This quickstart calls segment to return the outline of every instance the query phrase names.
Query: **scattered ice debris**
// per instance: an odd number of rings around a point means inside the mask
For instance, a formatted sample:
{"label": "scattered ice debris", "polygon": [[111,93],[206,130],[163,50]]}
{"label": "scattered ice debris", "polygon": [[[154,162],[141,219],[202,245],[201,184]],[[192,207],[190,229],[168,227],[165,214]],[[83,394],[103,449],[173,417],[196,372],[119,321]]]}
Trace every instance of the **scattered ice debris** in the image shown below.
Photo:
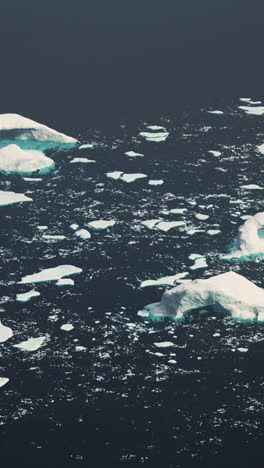
{"label": "scattered ice debris", "polygon": [[244,277],[232,271],[205,279],[200,279],[192,281],[185,285],[179,285],[165,292],[162,297],[161,302],[148,305],[143,309],[149,311],[149,318],[155,320],[159,320],[163,317],[171,317],[177,320],[183,319],[189,312],[208,307],[212,308],[214,312],[224,312],[231,315],[233,319],[245,321],[264,321],[264,290],[258,287]]}
{"label": "scattered ice debris", "polygon": [[73,280],[69,278],[61,278],[63,279],[59,279],[56,283],[57,286],[66,286],[70,285],[70,286],[74,285],[74,280]]}
{"label": "scattered ice debris", "polygon": [[156,280],[146,280],[142,282],[141,281],[140,288],[142,288],[152,286],[174,286],[179,280],[188,276],[188,272],[183,272],[175,275],[163,277]]}
{"label": "scattered ice debris", "polygon": [[41,230],[41,231],[49,229],[48,228],[48,226],[43,225],[39,225],[38,224],[37,229]]}
{"label": "scattered ice debris", "polygon": [[15,203],[24,202],[30,202],[33,200],[23,194],[9,191],[4,191],[0,190],[0,206],[4,206]]}
{"label": "scattered ice debris", "polygon": [[166,341],[162,342],[158,342],[154,343],[155,346],[159,348],[166,348],[170,347],[175,346],[175,344],[169,341]]}
{"label": "scattered ice debris", "polygon": [[76,236],[84,240],[92,238],[91,237],[91,236],[90,232],[84,229],[80,229],[75,232]]}
{"label": "scattered ice debris", "polygon": [[241,185],[240,188],[246,190],[263,190],[263,187],[258,186],[260,185],[254,184],[249,184],[247,185]]}
{"label": "scattered ice debris", "polygon": [[187,224],[183,221],[162,221],[160,222],[159,222],[154,226],[156,230],[157,229],[166,232],[173,228],[180,227],[185,225]]}
{"label": "scattered ice debris", "polygon": [[188,211],[188,209],[184,208],[174,208],[176,209],[171,209],[169,210],[169,214],[180,214],[178,215],[186,214]]}
{"label": "scattered ice debris", "polygon": [[46,337],[45,336],[41,336],[36,338],[31,338],[18,344],[14,345],[12,345],[16,348],[27,351],[35,351],[39,349],[42,345],[46,339]]}
{"label": "scattered ice debris", "polygon": [[45,234],[41,237],[44,239],[49,240],[64,240],[66,237],[63,235],[49,235]]}
{"label": "scattered ice debris", "polygon": [[222,111],[216,110],[212,110],[214,111],[207,111],[207,112],[212,114],[221,115],[225,113]]}
{"label": "scattered ice debris", "polygon": [[94,142],[92,143],[83,144],[77,149],[93,149],[98,145]]}
{"label": "scattered ice debris", "polygon": [[149,185],[156,186],[162,185],[164,182],[162,179],[156,180],[152,179],[154,180],[149,180],[148,183]]}
{"label": "scattered ice debris", "polygon": [[246,258],[251,255],[264,254],[264,212],[260,212],[246,220],[244,224],[239,227],[238,231],[238,235],[231,246],[230,253],[222,257],[225,259],[230,259],[242,257]]}
{"label": "scattered ice debris", "polygon": [[101,230],[106,229],[115,225],[116,221],[114,220],[100,220],[96,221],[93,221],[88,223],[88,226],[95,230]]}
{"label": "scattered ice debris", "polygon": [[16,300],[22,302],[27,302],[31,300],[31,298],[40,296],[40,293],[37,291],[33,289],[25,293],[17,294],[16,296]]}
{"label": "scattered ice debris", "polygon": [[4,377],[0,377],[0,388],[7,384],[9,381],[9,379]]}
{"label": "scattered ice debris", "polygon": [[198,213],[198,214],[195,215],[196,218],[200,220],[206,220],[210,217],[207,215]]}
{"label": "scattered ice debris", "polygon": [[247,114],[252,115],[263,115],[264,113],[264,106],[260,106],[256,107],[252,106],[239,106],[239,109],[244,110]]}
{"label": "scattered ice debris", "polygon": [[199,254],[191,254],[189,257],[190,260],[194,260],[195,264],[190,267],[191,270],[201,269],[202,268],[207,268],[208,266],[207,262],[205,257]]}
{"label": "scattered ice debris", "polygon": [[61,330],[69,332],[67,331],[70,331],[74,329],[74,326],[73,325],[68,323],[69,324],[63,324],[60,328]]}
{"label": "scattered ice debris", "polygon": [[60,279],[66,276],[70,276],[74,274],[82,273],[82,269],[71,265],[62,265],[52,268],[44,269],[37,273],[23,277],[21,281],[20,280],[20,284],[24,284],[40,282],[51,281],[55,281]]}
{"label": "scattered ice debris", "polygon": [[4,147],[0,148],[0,171],[7,173],[31,174],[37,171],[41,173],[49,172],[54,166],[54,161],[50,158],[44,155],[41,151],[33,150],[24,150],[15,144],[11,144]]}
{"label": "scattered ice debris", "polygon": [[216,235],[221,234],[221,230],[215,229],[211,229],[207,231],[207,235],[208,234],[212,236]]}
{"label": "scattered ice debris", "polygon": [[13,330],[9,327],[3,325],[0,320],[0,343],[2,343],[6,341],[13,336]]}
{"label": "scattered ice debris", "polygon": [[221,156],[221,152],[219,151],[210,150],[207,152],[211,154],[216,157],[217,157]]}
{"label": "scattered ice debris", "polygon": [[77,143],[77,140],[64,134],[58,132],[50,128],[45,125],[41,124],[17,114],[12,113],[0,114],[0,138],[1,136],[1,131],[4,135],[4,138],[11,140],[13,139],[20,140],[27,140],[46,141],[55,143],[72,144]]}
{"label": "scattered ice debris", "polygon": [[79,227],[79,225],[74,223],[70,225],[70,228],[73,230],[77,230]]}
{"label": "scattered ice debris", "polygon": [[140,132],[139,135],[146,139],[148,141],[159,142],[164,141],[168,138],[169,134],[169,132],[163,131],[161,132]]}
{"label": "scattered ice debris", "polygon": [[144,155],[145,154],[135,152],[133,151],[129,151],[124,154],[130,157],[143,157]]}
{"label": "scattered ice debris", "polygon": [[69,162],[71,163],[96,163],[96,161],[92,159],[84,158],[76,157]]}

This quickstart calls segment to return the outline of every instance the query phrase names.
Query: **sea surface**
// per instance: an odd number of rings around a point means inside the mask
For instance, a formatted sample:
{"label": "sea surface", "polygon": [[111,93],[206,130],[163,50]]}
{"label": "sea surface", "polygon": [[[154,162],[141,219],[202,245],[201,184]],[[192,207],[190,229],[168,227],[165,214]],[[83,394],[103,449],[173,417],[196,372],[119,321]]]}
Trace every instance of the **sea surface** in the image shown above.
{"label": "sea surface", "polygon": [[[157,466],[167,468],[189,468],[219,466],[261,466],[263,432],[264,356],[263,323],[237,323],[228,316],[216,316],[211,312],[191,315],[185,322],[152,322],[137,314],[147,304],[159,301],[166,287],[140,287],[141,282],[186,272],[186,280],[205,278],[231,270],[243,275],[259,286],[263,286],[263,261],[259,258],[229,262],[222,259],[245,217],[263,210],[263,190],[244,190],[243,185],[256,184],[264,189],[262,164],[263,154],[257,149],[264,141],[264,116],[248,114],[238,106],[249,105],[236,98],[218,101],[209,106],[189,106],[179,115],[162,115],[154,120],[124,120],[108,129],[99,127],[70,133],[83,144],[92,144],[91,148],[50,149],[45,153],[55,160],[55,169],[47,174],[33,177],[41,180],[26,180],[18,175],[0,175],[0,189],[22,193],[32,198],[32,202],[0,207],[0,264],[1,280],[0,321],[14,331],[14,336],[0,345],[0,376],[10,379],[1,389],[1,458],[4,466],[98,467],[113,466]],[[83,270],[72,277],[74,284],[59,286],[53,281],[33,284],[19,284],[23,276],[68,263]],[[185,221],[182,225],[166,231],[148,227],[142,223],[152,219],[164,221]],[[13,346],[29,339],[46,337],[41,346],[35,351],[25,351]],[[164,141],[148,141],[139,133],[147,131],[154,135],[162,130],[147,128],[154,125],[163,127],[168,134]],[[116,171],[127,174],[143,174],[147,177],[130,182],[108,176]],[[191,253],[206,257],[207,268],[192,270]],[[114,225],[102,230],[92,229],[88,223],[98,220],[116,221]],[[18,301],[16,295],[33,289],[41,294],[27,302]],[[73,224],[89,231],[92,236],[86,240],[77,236]],[[71,162],[75,157],[93,159],[93,163]],[[181,215],[168,212],[176,208],[187,208]],[[127,151],[134,151],[144,156],[127,156]],[[60,328],[66,324],[73,325],[69,331]],[[159,181],[160,185],[149,185],[150,180]],[[52,239],[44,235],[66,236]]]}

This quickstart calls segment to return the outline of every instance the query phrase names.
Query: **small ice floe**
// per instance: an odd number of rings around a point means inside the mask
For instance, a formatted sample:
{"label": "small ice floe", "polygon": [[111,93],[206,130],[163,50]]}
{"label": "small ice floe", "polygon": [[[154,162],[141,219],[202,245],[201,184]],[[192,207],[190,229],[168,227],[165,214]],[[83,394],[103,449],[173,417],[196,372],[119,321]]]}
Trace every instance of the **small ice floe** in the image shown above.
{"label": "small ice floe", "polygon": [[169,136],[169,132],[163,131],[161,132],[141,132],[138,134],[147,140],[145,141],[160,142],[165,141],[168,137]]}
{"label": "small ice floe", "polygon": [[2,343],[6,341],[13,336],[13,330],[9,327],[3,325],[0,320],[0,343]]}
{"label": "small ice floe", "polygon": [[240,101],[245,102],[250,102],[251,100],[251,98],[239,98]]}
{"label": "small ice floe", "polygon": [[264,254],[264,212],[260,212],[253,216],[248,219],[244,224],[240,226],[238,230],[238,234],[233,243],[228,254],[222,257],[223,258],[229,260],[242,257],[246,258],[252,255]]}
{"label": "small ice floe", "polygon": [[64,240],[66,237],[63,235],[49,235],[45,234],[41,237],[44,239],[49,240]]}
{"label": "small ice floe", "polygon": [[159,348],[166,348],[170,347],[175,346],[175,344],[169,341],[166,341],[162,342],[158,342],[154,343],[155,346]]}
{"label": "small ice floe", "polygon": [[202,229],[191,229],[187,231],[188,236],[189,235],[193,235],[197,233],[201,233],[205,231]]}
{"label": "small ice floe", "polygon": [[206,111],[209,113],[213,114],[220,115],[224,114],[224,112],[219,110],[215,110],[211,111]]}
{"label": "small ice floe", "polygon": [[70,228],[73,230],[77,230],[79,227],[79,225],[74,223],[70,225]]}
{"label": "small ice floe", "polygon": [[50,158],[40,151],[34,150],[24,150],[15,144],[10,144],[0,149],[0,170],[4,172],[9,174],[16,173],[24,175],[33,173],[37,171],[41,173],[47,172],[54,167],[54,161]]}
{"label": "small ice floe", "polygon": [[175,214],[182,215],[187,213],[188,211],[188,209],[184,208],[174,208],[176,209],[171,209],[169,210],[169,214]]}
{"label": "small ice floe", "polygon": [[244,190],[263,190],[263,187],[260,186],[256,184],[250,184],[246,185],[241,185],[240,188]]}
{"label": "small ice floe", "polygon": [[110,172],[106,173],[106,176],[109,178],[111,178],[115,180],[121,179],[120,178],[123,173],[122,171],[112,171],[114,172]]}
{"label": "small ice floe", "polygon": [[206,257],[203,256],[199,254],[191,254],[189,257],[190,260],[194,260],[194,265],[193,265],[189,268],[192,270],[200,269],[209,267],[206,261]]}
{"label": "small ice floe", "polygon": [[261,145],[260,145],[257,147],[258,151],[262,154],[264,154],[264,144],[263,144]]}
{"label": "small ice floe", "polygon": [[30,301],[33,297],[37,297],[41,295],[40,294],[38,291],[32,289],[32,290],[29,291],[25,293],[17,294],[16,296],[16,300],[22,302],[26,302]]}
{"label": "small ice floe", "polygon": [[75,351],[80,352],[86,351],[88,349],[86,347],[82,346],[78,345],[80,346],[76,346],[75,349]]}
{"label": "small ice floe", "polygon": [[183,226],[184,226],[187,224],[183,221],[160,221],[162,222],[158,222],[154,227],[154,228],[162,231],[165,232],[169,231],[171,229]]}
{"label": "small ice floe", "polygon": [[147,126],[148,129],[154,131],[163,131],[167,130],[163,127],[158,125],[151,125]]}
{"label": "small ice floe", "polygon": [[167,361],[169,362],[167,363],[173,364],[177,364],[177,361],[173,359],[171,359]]}
{"label": "small ice floe", "polygon": [[69,332],[67,331],[70,331],[74,329],[74,326],[71,324],[69,323],[67,324],[63,324],[60,328],[61,330]]}
{"label": "small ice floe", "polygon": [[16,348],[27,351],[35,351],[39,349],[42,345],[46,339],[46,337],[45,336],[41,336],[36,338],[31,338],[18,344],[14,345],[12,345]]}
{"label": "small ice floe", "polygon": [[244,353],[248,352],[248,348],[240,347],[241,348],[237,348],[237,351]]}
{"label": "small ice floe", "polygon": [[222,153],[219,151],[209,150],[208,153],[213,155],[213,156],[217,157],[221,156]]}
{"label": "small ice floe", "polygon": [[76,236],[84,240],[90,239],[91,237],[91,236],[90,232],[85,229],[80,229],[75,232]]}
{"label": "small ice floe", "polygon": [[39,225],[38,224],[37,229],[41,230],[41,231],[49,229],[48,228],[48,226],[44,225]]}
{"label": "small ice floe", "polygon": [[56,283],[57,286],[72,286],[76,283],[73,282],[75,281],[70,278],[61,278],[63,279],[59,279]]}
{"label": "small ice floe", "polygon": [[52,281],[56,281],[66,276],[70,276],[76,274],[82,273],[82,269],[71,265],[61,265],[56,267],[42,270],[40,272],[30,275],[26,276],[21,279],[20,284],[24,284],[41,282]]}
{"label": "small ice floe", "polygon": [[207,215],[198,213],[198,214],[195,215],[196,218],[200,220],[206,220],[210,217]]}
{"label": "small ice floe", "polygon": [[154,229],[155,225],[161,221],[163,220],[160,219],[153,219],[149,220],[143,221],[141,223],[146,227],[150,229]]}
{"label": "small ice floe", "polygon": [[15,203],[26,202],[30,202],[33,200],[32,199],[24,195],[24,194],[12,192],[13,191],[4,191],[0,190],[0,206],[4,206],[9,205]]}
{"label": "small ice floe", "polygon": [[4,377],[0,377],[0,388],[7,384],[9,381],[9,379]]}
{"label": "small ice floe", "polygon": [[251,216],[249,215],[243,215],[239,217],[241,218],[241,219],[245,221],[251,218]]}
{"label": "small ice floe", "polygon": [[221,230],[215,229],[211,229],[207,231],[207,234],[212,236],[216,235],[221,234]]}
{"label": "small ice floe", "polygon": [[190,273],[186,272],[182,272],[175,275],[163,277],[156,280],[146,280],[142,282],[141,281],[140,288],[142,288],[152,286],[173,286],[183,278],[185,278]]}
{"label": "small ice floe", "polygon": [[27,177],[23,177],[24,182],[25,181],[32,182],[37,182],[42,181],[42,178],[37,178]]}
{"label": "small ice floe", "polygon": [[88,223],[88,226],[93,229],[96,230],[102,230],[106,229],[115,225],[116,221],[114,220],[99,220],[97,221],[93,221]]}
{"label": "small ice floe", "polygon": [[106,176],[115,180],[121,180],[125,182],[129,183],[133,182],[138,179],[146,178],[148,176],[145,174],[139,173],[135,173],[127,174],[120,171],[116,171],[112,172],[106,173]]}
{"label": "small ice floe", "polygon": [[98,145],[94,142],[92,143],[83,144],[77,149],[93,149]]}
{"label": "small ice floe", "polygon": [[145,154],[135,152],[133,151],[129,151],[123,154],[127,155],[129,157],[143,157],[144,155]]}
{"label": "small ice floe", "polygon": [[148,311],[140,310],[137,312],[137,315],[143,318],[148,318],[149,316],[149,315]]}
{"label": "small ice floe", "polygon": [[154,180],[149,180],[148,183],[149,185],[156,186],[162,185],[164,182],[162,179],[156,180],[152,179]]}
{"label": "small ice floe", "polygon": [[258,107],[250,106],[239,106],[239,109],[244,110],[247,114],[252,115],[263,115],[264,113],[264,106],[256,106]]}
{"label": "small ice floe", "polygon": [[69,162],[71,163],[96,163],[96,161],[92,159],[84,158],[76,157]]}

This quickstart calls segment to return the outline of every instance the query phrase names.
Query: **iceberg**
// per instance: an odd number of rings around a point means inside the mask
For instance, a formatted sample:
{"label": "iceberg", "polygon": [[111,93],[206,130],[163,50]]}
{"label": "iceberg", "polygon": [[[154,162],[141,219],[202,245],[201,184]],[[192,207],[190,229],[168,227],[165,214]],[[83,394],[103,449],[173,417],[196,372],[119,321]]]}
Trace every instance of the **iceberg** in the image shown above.
{"label": "iceberg", "polygon": [[84,240],[92,238],[91,237],[91,236],[90,232],[84,229],[80,229],[75,232],[76,236]]}
{"label": "iceberg", "polygon": [[73,280],[70,278],[61,278],[63,279],[59,279],[56,283],[57,286],[66,286],[70,285],[70,286],[74,285],[74,280]]}
{"label": "iceberg", "polygon": [[180,215],[184,214],[188,212],[188,209],[184,208],[174,208],[176,209],[171,209],[169,210],[169,214],[180,214]]}
{"label": "iceberg", "polygon": [[10,144],[0,149],[0,171],[7,173],[31,174],[37,171],[41,173],[47,172],[54,167],[54,161],[50,158],[44,155],[41,151],[33,150],[24,150],[15,144]]}
{"label": "iceberg", "polygon": [[60,279],[66,276],[69,276],[74,274],[78,274],[82,272],[82,269],[71,265],[61,265],[56,267],[42,270],[36,274],[28,275],[22,278],[19,284],[24,284],[42,282],[51,281],[55,281]]}
{"label": "iceberg", "polygon": [[158,342],[154,343],[155,346],[159,348],[166,348],[170,347],[175,346],[175,344],[169,341],[166,341],[162,342]]}
{"label": "iceberg", "polygon": [[263,187],[260,186],[256,184],[250,184],[246,185],[241,185],[240,188],[246,190],[263,190]]}
{"label": "iceberg", "polygon": [[40,336],[42,337],[32,338],[15,345],[12,345],[16,348],[27,351],[35,351],[41,347],[44,342],[46,338],[45,336]]}
{"label": "iceberg", "polygon": [[212,236],[217,235],[221,233],[221,231],[217,229],[211,229],[207,231],[207,235],[208,234]]}
{"label": "iceberg", "polygon": [[246,220],[244,224],[239,227],[238,231],[238,235],[232,244],[230,253],[222,257],[225,259],[229,259],[241,257],[247,257],[253,255],[264,254],[264,212],[260,212]]}
{"label": "iceberg", "polygon": [[143,309],[149,311],[149,319],[155,320],[167,317],[171,317],[176,320],[183,320],[190,312],[208,307],[212,308],[215,313],[226,313],[231,315],[233,319],[240,321],[264,321],[264,290],[242,276],[234,272],[230,271],[207,279],[200,279],[192,281],[186,284],[182,284],[171,289],[165,292],[162,297],[161,302],[148,305]]}
{"label": "iceberg", "polygon": [[140,173],[133,173],[131,174],[124,174],[119,178],[122,180],[128,183],[134,182],[135,180],[145,178],[147,177],[147,175]]}
{"label": "iceberg", "polygon": [[0,388],[7,384],[9,381],[9,379],[4,377],[0,377]]}
{"label": "iceberg", "polygon": [[219,151],[210,150],[207,152],[211,154],[216,157],[217,157],[221,156],[221,152]]}
{"label": "iceberg", "polygon": [[256,107],[252,106],[239,106],[239,109],[244,110],[247,114],[252,115],[263,115],[264,113],[264,106],[260,106]]}
{"label": "iceberg", "polygon": [[66,332],[73,330],[74,328],[75,327],[71,324],[65,324],[61,326],[60,329],[64,331],[68,331]]}
{"label": "iceberg", "polygon": [[198,213],[198,214],[195,215],[196,218],[200,220],[206,220],[210,217],[207,215]]}
{"label": "iceberg", "polygon": [[0,206],[4,206],[9,205],[14,203],[25,202],[30,202],[33,200],[23,194],[9,191],[4,191],[0,190]]}
{"label": "iceberg", "polygon": [[3,325],[0,320],[0,343],[2,343],[6,341],[13,336],[13,331],[12,329],[8,327]]}
{"label": "iceberg", "polygon": [[71,163],[96,163],[96,161],[91,159],[76,157],[69,162]]}
{"label": "iceberg", "polygon": [[162,185],[164,182],[162,179],[156,180],[152,179],[154,180],[149,180],[148,183],[149,185],[156,186]]}
{"label": "iceberg", "polygon": [[149,141],[158,142],[165,141],[168,137],[169,136],[169,132],[163,131],[161,132],[153,132],[155,133],[149,132],[141,132],[138,134],[147,140],[145,141]]}
{"label": "iceberg", "polygon": [[133,151],[127,151],[129,152],[125,152],[125,156],[126,155],[129,157],[143,157],[144,155],[145,154],[135,152]]}
{"label": "iceberg", "polygon": [[212,114],[221,115],[225,113],[222,111],[216,110],[212,110],[214,111],[207,111],[207,112]]}
{"label": "iceberg", "polygon": [[257,147],[259,152],[262,154],[264,154],[264,144],[262,144]]}
{"label": "iceberg", "polygon": [[116,221],[114,220],[100,220],[96,221],[93,221],[89,223],[88,222],[89,227],[90,227],[95,230],[101,230],[106,229],[115,225]]}
{"label": "iceberg", "polygon": [[25,293],[17,294],[16,296],[16,300],[22,302],[27,302],[31,300],[31,298],[40,296],[40,294],[39,292],[32,289],[32,290],[29,291]]}

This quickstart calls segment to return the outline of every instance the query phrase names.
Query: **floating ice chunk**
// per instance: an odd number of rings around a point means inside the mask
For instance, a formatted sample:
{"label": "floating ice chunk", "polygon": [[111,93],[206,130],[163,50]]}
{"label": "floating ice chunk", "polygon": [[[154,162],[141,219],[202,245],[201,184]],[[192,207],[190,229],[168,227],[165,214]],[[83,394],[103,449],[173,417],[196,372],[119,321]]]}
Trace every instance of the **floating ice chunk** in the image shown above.
{"label": "floating ice chunk", "polygon": [[184,221],[173,221],[169,222],[165,221],[161,221],[155,225],[155,229],[158,229],[165,232],[169,231],[170,229],[178,227],[183,226],[186,224]]}
{"label": "floating ice chunk", "polygon": [[27,351],[35,351],[41,347],[44,342],[46,338],[45,336],[41,336],[36,338],[31,338],[18,344],[14,345],[13,346],[19,349]]}
{"label": "floating ice chunk", "polygon": [[159,142],[164,141],[168,138],[169,134],[169,132],[168,132],[162,131],[164,132],[154,132],[156,133],[148,132],[140,132],[139,135],[146,139],[148,141]]}
{"label": "floating ice chunk", "polygon": [[32,290],[29,291],[25,293],[17,294],[16,296],[16,300],[22,302],[27,302],[31,300],[31,298],[40,296],[40,294],[39,292],[32,289]]}
{"label": "floating ice chunk", "polygon": [[260,212],[253,216],[248,219],[243,225],[239,227],[238,231],[238,235],[234,241],[229,254],[222,257],[225,259],[230,259],[240,257],[246,257],[250,255],[264,254],[264,212]]}
{"label": "floating ice chunk", "polygon": [[73,330],[74,328],[75,327],[71,324],[65,324],[61,326],[60,329],[64,331],[68,331],[66,332]]}
{"label": "floating ice chunk", "polygon": [[147,175],[142,173],[135,173],[133,174],[125,174],[121,175],[120,179],[128,183],[134,182],[135,180],[145,178],[147,177]]}
{"label": "floating ice chunk", "polygon": [[191,229],[187,231],[187,234],[190,235],[195,235],[193,234],[204,232],[204,230],[200,229]]}
{"label": "floating ice chunk", "polygon": [[27,177],[23,177],[24,182],[25,181],[32,182],[37,182],[42,181],[42,178],[37,178]]}
{"label": "floating ice chunk", "polygon": [[77,230],[75,234],[76,234],[76,236],[84,240],[92,238],[91,237],[91,236],[90,232],[84,229],[79,229],[81,230]]}
{"label": "floating ice chunk", "polygon": [[224,114],[224,112],[222,111],[216,110],[212,110],[214,111],[206,111],[209,113],[219,115]]}
{"label": "floating ice chunk", "polygon": [[114,220],[99,220],[97,221],[93,221],[88,223],[89,227],[90,227],[95,230],[101,230],[106,229],[115,225],[116,221]]}
{"label": "floating ice chunk", "polygon": [[241,219],[245,221],[251,218],[251,216],[249,215],[244,215],[239,217],[241,218]]}
{"label": "floating ice chunk", "polygon": [[247,185],[241,185],[240,188],[246,190],[263,190],[263,187],[258,186],[260,185],[254,184],[249,184]]}
{"label": "floating ice chunk", "polygon": [[154,343],[155,346],[159,348],[166,348],[170,347],[175,346],[175,344],[169,341],[166,341],[162,342],[158,342]]}
{"label": "floating ice chunk", "polygon": [[80,352],[85,351],[88,349],[86,347],[82,346],[76,346],[75,349],[75,351]]}
{"label": "floating ice chunk", "polygon": [[244,110],[247,114],[252,115],[263,115],[264,113],[264,106],[260,106],[256,107],[252,106],[239,106],[239,109]]}
{"label": "floating ice chunk", "polygon": [[216,229],[210,229],[212,230],[208,230],[207,233],[208,234],[212,236],[216,235],[221,234],[221,231]]}
{"label": "floating ice chunk", "polygon": [[145,155],[143,154],[132,151],[129,151],[124,154],[130,157],[142,157]]}
{"label": "floating ice chunk", "polygon": [[55,267],[42,270],[38,273],[30,275],[23,277],[20,283],[20,284],[24,284],[40,282],[51,281],[55,281],[60,279],[66,276],[70,276],[74,274],[82,273],[82,269],[71,265],[62,265]]}
{"label": "floating ice chunk", "polygon": [[122,171],[112,171],[114,172],[110,172],[106,173],[106,176],[109,178],[111,178],[115,180],[121,179],[120,178],[123,173]]}
{"label": "floating ice chunk", "polygon": [[195,261],[194,265],[191,266],[190,269],[193,270],[205,268],[209,267],[208,266],[208,265],[206,261],[206,258],[204,257],[198,257],[200,258],[196,258]]}
{"label": "floating ice chunk", "polygon": [[244,203],[244,201],[240,199],[236,199],[238,200],[230,200],[230,204],[239,204]]}
{"label": "floating ice chunk", "polygon": [[25,140],[30,139],[30,140],[47,141],[55,143],[72,144],[77,143],[77,140],[62,133],[56,131],[50,128],[45,125],[41,124],[17,114],[10,113],[8,114],[0,114],[0,137],[7,139]]}
{"label": "floating ice chunk", "polygon": [[33,200],[23,194],[9,191],[4,191],[0,190],[0,206],[4,206],[15,203],[24,202],[30,202]]}
{"label": "floating ice chunk", "polygon": [[4,377],[0,377],[0,388],[7,384],[9,381],[9,379]]}
{"label": "floating ice chunk", "polygon": [[49,171],[54,165],[54,161],[50,158],[44,155],[41,151],[31,150],[24,150],[15,144],[11,144],[0,149],[0,171],[7,173],[31,174],[37,171],[44,173]]}
{"label": "floating ice chunk", "polygon": [[158,125],[151,125],[146,127],[148,128],[148,129],[153,131],[164,130],[164,131],[167,130],[163,127]]}
{"label": "floating ice chunk", "polygon": [[49,229],[48,228],[48,226],[43,225],[39,225],[38,224],[37,229],[41,230],[41,231]]}
{"label": "floating ice chunk", "polygon": [[178,208],[174,209],[170,209],[169,211],[169,214],[180,214],[180,215],[184,214],[188,212],[188,209],[184,208]]}
{"label": "floating ice chunk", "polygon": [[145,310],[149,311],[149,318],[156,320],[168,316],[172,317],[177,320],[183,319],[189,312],[206,307],[211,307],[215,312],[230,313],[233,318],[237,320],[257,320],[259,315],[264,314],[264,290],[260,288],[242,276],[234,272],[229,272],[205,279],[194,280],[187,284],[179,285],[164,293],[160,302],[146,306]]}
{"label": "floating ice chunk", "polygon": [[93,149],[98,145],[95,143],[96,142],[92,143],[82,144],[81,147],[80,145],[78,149]]}
{"label": "floating ice chunk", "polygon": [[74,280],[73,280],[69,278],[61,278],[63,279],[59,279],[56,283],[57,286],[66,286],[70,285],[70,286],[74,285]]}
{"label": "floating ice chunk", "polygon": [[137,315],[144,318],[148,318],[149,316],[149,315],[148,311],[147,311],[142,310],[138,311]]}
{"label": "floating ice chunk", "polygon": [[207,215],[198,213],[198,214],[195,215],[196,218],[200,220],[206,220],[210,217]]}
{"label": "floating ice chunk", "polygon": [[259,152],[262,154],[264,154],[264,144],[263,144],[261,145],[260,145],[257,147]]}
{"label": "floating ice chunk", "polygon": [[142,224],[147,227],[147,228],[152,229],[156,226],[155,225],[161,221],[160,219],[152,219],[150,220],[142,221]]}
{"label": "floating ice chunk", "polygon": [[2,343],[6,341],[13,336],[13,330],[9,327],[3,325],[0,320],[0,343]]}
{"label": "floating ice chunk", "polygon": [[248,348],[241,347],[236,349],[239,350],[237,351],[244,353],[248,352]]}
{"label": "floating ice chunk", "polygon": [[79,227],[79,225],[74,223],[70,225],[70,228],[73,230],[77,230]]}
{"label": "floating ice chunk", "polygon": [[251,100],[251,98],[240,98],[240,101],[245,102],[250,102]]}
{"label": "floating ice chunk", "polygon": [[71,163],[96,163],[96,161],[91,159],[76,157],[69,162]]}
{"label": "floating ice chunk", "polygon": [[142,288],[152,286],[173,286],[181,279],[187,276],[188,276],[188,272],[183,272],[175,275],[163,277],[156,280],[146,280],[142,282],[141,281],[140,288]]}
{"label": "floating ice chunk", "polygon": [[51,240],[64,240],[66,237],[63,235],[49,235],[45,234],[41,237],[44,239]]}
{"label": "floating ice chunk", "polygon": [[148,183],[149,185],[156,186],[162,185],[164,182],[164,181],[160,179],[161,180],[149,180]]}
{"label": "floating ice chunk", "polygon": [[173,359],[170,359],[168,362],[168,363],[173,364],[177,364],[177,361]]}
{"label": "floating ice chunk", "polygon": [[222,156],[220,155],[223,154],[219,151],[210,150],[207,152],[211,154],[216,157]]}

